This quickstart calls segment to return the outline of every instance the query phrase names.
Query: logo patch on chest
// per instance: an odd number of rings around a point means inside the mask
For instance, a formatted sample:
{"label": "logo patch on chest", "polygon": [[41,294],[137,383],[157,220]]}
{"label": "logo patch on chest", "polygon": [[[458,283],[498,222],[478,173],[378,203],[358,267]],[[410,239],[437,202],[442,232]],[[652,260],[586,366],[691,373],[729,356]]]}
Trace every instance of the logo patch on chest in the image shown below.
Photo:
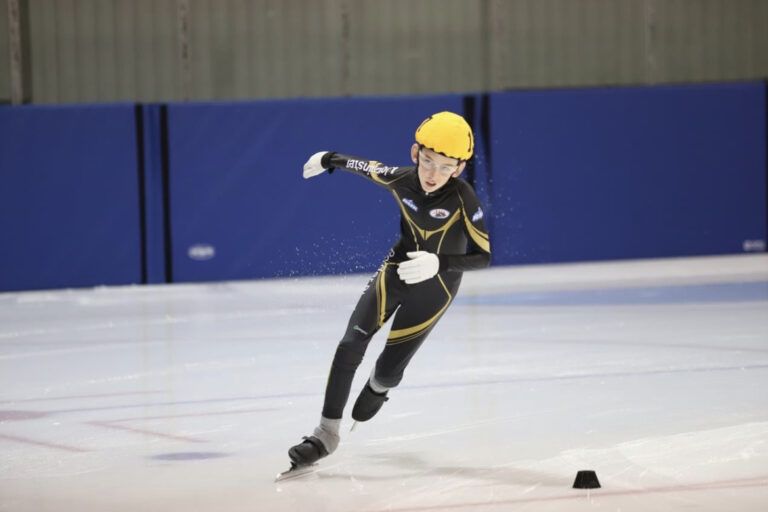
{"label": "logo patch on chest", "polygon": [[430,216],[436,219],[444,219],[449,217],[451,213],[447,210],[439,208],[436,209],[433,209],[429,211]]}
{"label": "logo patch on chest", "polygon": [[414,211],[418,212],[418,208],[414,201],[412,199],[406,198],[402,198],[402,202]]}

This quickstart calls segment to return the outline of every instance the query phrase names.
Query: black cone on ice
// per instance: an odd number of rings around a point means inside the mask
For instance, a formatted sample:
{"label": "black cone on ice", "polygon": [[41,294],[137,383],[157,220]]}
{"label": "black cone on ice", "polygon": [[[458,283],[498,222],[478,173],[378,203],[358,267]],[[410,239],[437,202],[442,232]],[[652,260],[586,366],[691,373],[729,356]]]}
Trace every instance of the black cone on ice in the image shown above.
{"label": "black cone on ice", "polygon": [[590,489],[601,488],[600,484],[595,471],[589,470],[582,470],[577,472],[576,478],[573,485],[573,488],[578,489]]}

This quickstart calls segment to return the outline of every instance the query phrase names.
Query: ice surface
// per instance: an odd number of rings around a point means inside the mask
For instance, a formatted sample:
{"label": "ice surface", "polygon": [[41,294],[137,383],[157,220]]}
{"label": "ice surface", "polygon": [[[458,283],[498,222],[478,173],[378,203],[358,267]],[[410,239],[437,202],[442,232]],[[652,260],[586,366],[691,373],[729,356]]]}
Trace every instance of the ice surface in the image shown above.
{"label": "ice surface", "polygon": [[[318,421],[329,364],[350,313],[369,275],[193,285],[130,287],[0,294],[0,511],[92,510],[143,511],[462,511],[477,510],[768,511],[768,256],[743,256],[502,268],[466,274],[457,300],[414,359],[403,382],[377,417],[350,433],[351,420],[344,419],[342,445],[314,473],[299,479],[274,484],[275,474],[288,468],[287,448],[309,433]],[[353,401],[385,340],[383,331],[373,341],[353,387]],[[579,469],[595,469],[603,487],[589,492],[570,488]]]}

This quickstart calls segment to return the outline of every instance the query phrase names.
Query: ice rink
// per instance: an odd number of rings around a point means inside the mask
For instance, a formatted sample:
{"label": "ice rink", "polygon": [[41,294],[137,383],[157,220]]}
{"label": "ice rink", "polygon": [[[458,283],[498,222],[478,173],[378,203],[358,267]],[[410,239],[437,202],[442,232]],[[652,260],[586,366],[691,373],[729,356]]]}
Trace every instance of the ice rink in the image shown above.
{"label": "ice rink", "polygon": [[[349,432],[350,420],[344,419],[342,444],[312,475],[276,484],[273,477],[288,467],[287,449],[317,425],[329,363],[351,312],[370,275],[188,285],[146,286],[0,294],[0,511],[458,511],[563,510],[680,511],[768,511],[768,255],[741,256],[499,268],[466,274],[457,300],[413,360],[402,383],[376,418]],[[374,338],[353,387],[353,401],[384,344],[387,327]],[[588,492],[571,488],[577,470],[595,469],[603,488]]]}

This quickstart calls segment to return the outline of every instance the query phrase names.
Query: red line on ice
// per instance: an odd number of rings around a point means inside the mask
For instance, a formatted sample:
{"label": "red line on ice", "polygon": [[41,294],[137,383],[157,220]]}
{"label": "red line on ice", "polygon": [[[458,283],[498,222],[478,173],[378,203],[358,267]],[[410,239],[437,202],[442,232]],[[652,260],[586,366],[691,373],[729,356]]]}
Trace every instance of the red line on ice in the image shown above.
{"label": "red line on ice", "polygon": [[143,395],[162,393],[159,391],[135,391],[133,392],[110,393],[102,394],[70,395],[68,396],[43,397],[0,401],[0,404],[9,404],[27,402],[52,401],[89,398],[100,398],[124,396]]}
{"label": "red line on ice", "polygon": [[193,443],[205,443],[209,441],[190,437],[171,434],[167,434],[150,430],[136,428],[124,425],[120,425],[109,422],[92,421],[87,423],[90,425],[109,429],[122,430],[150,436],[151,436]]}
{"label": "red line on ice", "polygon": [[213,416],[237,414],[242,414],[273,411],[282,410],[279,408],[258,408],[254,409],[246,409],[226,411],[203,412],[199,413],[188,413],[171,415],[153,416],[143,416],[110,420],[107,423],[112,423],[141,420],[147,420],[166,419],[188,417],[198,417]]}
{"label": "red line on ice", "polygon": [[61,450],[72,452],[89,452],[90,450],[75,447],[42,441],[40,441],[24,437],[5,434],[0,434],[0,439],[8,440],[26,444],[29,444],[46,447]]}

